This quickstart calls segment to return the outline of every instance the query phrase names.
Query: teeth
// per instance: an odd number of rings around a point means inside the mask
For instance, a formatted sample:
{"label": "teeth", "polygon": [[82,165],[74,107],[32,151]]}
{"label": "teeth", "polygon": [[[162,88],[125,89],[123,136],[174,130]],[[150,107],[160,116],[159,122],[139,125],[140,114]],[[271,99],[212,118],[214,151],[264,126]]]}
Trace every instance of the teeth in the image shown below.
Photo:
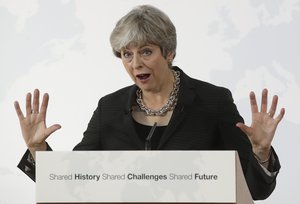
{"label": "teeth", "polygon": [[151,75],[149,74],[140,74],[136,76],[140,79],[145,79],[149,77]]}

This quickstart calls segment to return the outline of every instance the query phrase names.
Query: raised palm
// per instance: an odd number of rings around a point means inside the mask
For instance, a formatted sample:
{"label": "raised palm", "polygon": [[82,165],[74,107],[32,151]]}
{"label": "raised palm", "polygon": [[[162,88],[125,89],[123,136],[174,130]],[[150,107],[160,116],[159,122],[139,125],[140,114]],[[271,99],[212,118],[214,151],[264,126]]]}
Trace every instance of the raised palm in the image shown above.
{"label": "raised palm", "polygon": [[53,125],[47,128],[46,123],[46,114],[48,105],[49,97],[48,93],[44,94],[41,106],[39,104],[39,90],[35,88],[33,96],[33,103],[32,98],[31,92],[26,95],[26,117],[21,110],[19,103],[16,101],[14,104],[19,120],[23,137],[28,148],[34,157],[36,151],[46,150],[46,144],[45,140],[55,131],[62,127],[58,124]]}
{"label": "raised palm", "polygon": [[284,116],[285,110],[284,108],[281,109],[279,115],[274,118],[277,106],[278,100],[278,96],[273,96],[272,104],[268,112],[267,111],[268,100],[267,102],[268,94],[268,90],[264,89],[262,92],[262,96],[261,107],[260,111],[259,111],[254,92],[250,92],[250,101],[252,116],[252,122],[250,127],[242,123],[237,123],[237,127],[239,127],[248,137],[252,144],[253,150],[254,153],[263,157],[267,155],[270,150],[272,141],[274,137],[277,126]]}

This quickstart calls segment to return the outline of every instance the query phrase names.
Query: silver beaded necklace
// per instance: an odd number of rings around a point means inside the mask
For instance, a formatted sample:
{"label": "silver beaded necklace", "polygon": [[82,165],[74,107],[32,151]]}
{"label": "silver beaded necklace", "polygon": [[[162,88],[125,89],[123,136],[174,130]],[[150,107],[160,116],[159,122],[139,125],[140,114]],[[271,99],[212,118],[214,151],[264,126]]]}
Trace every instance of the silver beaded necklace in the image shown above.
{"label": "silver beaded necklace", "polygon": [[177,103],[178,97],[179,88],[180,84],[180,73],[181,72],[172,70],[175,79],[174,82],[172,92],[171,92],[167,102],[163,107],[158,110],[154,110],[147,107],[144,103],[142,97],[142,93],[141,89],[138,89],[136,92],[137,96],[136,101],[140,109],[140,110],[144,112],[146,116],[164,116],[166,115],[168,111],[170,111],[174,109]]}

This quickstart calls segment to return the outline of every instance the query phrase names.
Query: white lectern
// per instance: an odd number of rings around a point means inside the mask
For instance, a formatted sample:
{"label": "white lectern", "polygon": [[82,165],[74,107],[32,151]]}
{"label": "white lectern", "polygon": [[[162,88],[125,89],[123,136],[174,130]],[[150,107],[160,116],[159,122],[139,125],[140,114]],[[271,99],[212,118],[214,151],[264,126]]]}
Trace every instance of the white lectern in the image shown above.
{"label": "white lectern", "polygon": [[38,204],[70,203],[74,204],[101,203],[180,203],[249,204],[254,204],[248,189],[241,167],[238,155],[235,151],[77,151],[59,152],[38,152],[36,158],[36,200]]}

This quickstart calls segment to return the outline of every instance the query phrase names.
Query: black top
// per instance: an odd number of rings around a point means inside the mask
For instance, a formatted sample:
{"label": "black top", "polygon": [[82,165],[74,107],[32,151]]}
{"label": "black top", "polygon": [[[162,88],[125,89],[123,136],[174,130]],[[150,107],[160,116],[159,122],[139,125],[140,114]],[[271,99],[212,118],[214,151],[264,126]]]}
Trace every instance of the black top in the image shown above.
{"label": "black top", "polygon": [[[149,134],[151,129],[153,126],[144,125],[139,123],[134,120],[134,124],[136,132],[139,137],[143,143],[146,143],[146,139]],[[154,131],[152,136],[150,140],[151,145],[151,149],[153,150],[157,150],[158,148],[159,143],[160,139],[164,132],[167,126],[156,126],[155,131]]]}

